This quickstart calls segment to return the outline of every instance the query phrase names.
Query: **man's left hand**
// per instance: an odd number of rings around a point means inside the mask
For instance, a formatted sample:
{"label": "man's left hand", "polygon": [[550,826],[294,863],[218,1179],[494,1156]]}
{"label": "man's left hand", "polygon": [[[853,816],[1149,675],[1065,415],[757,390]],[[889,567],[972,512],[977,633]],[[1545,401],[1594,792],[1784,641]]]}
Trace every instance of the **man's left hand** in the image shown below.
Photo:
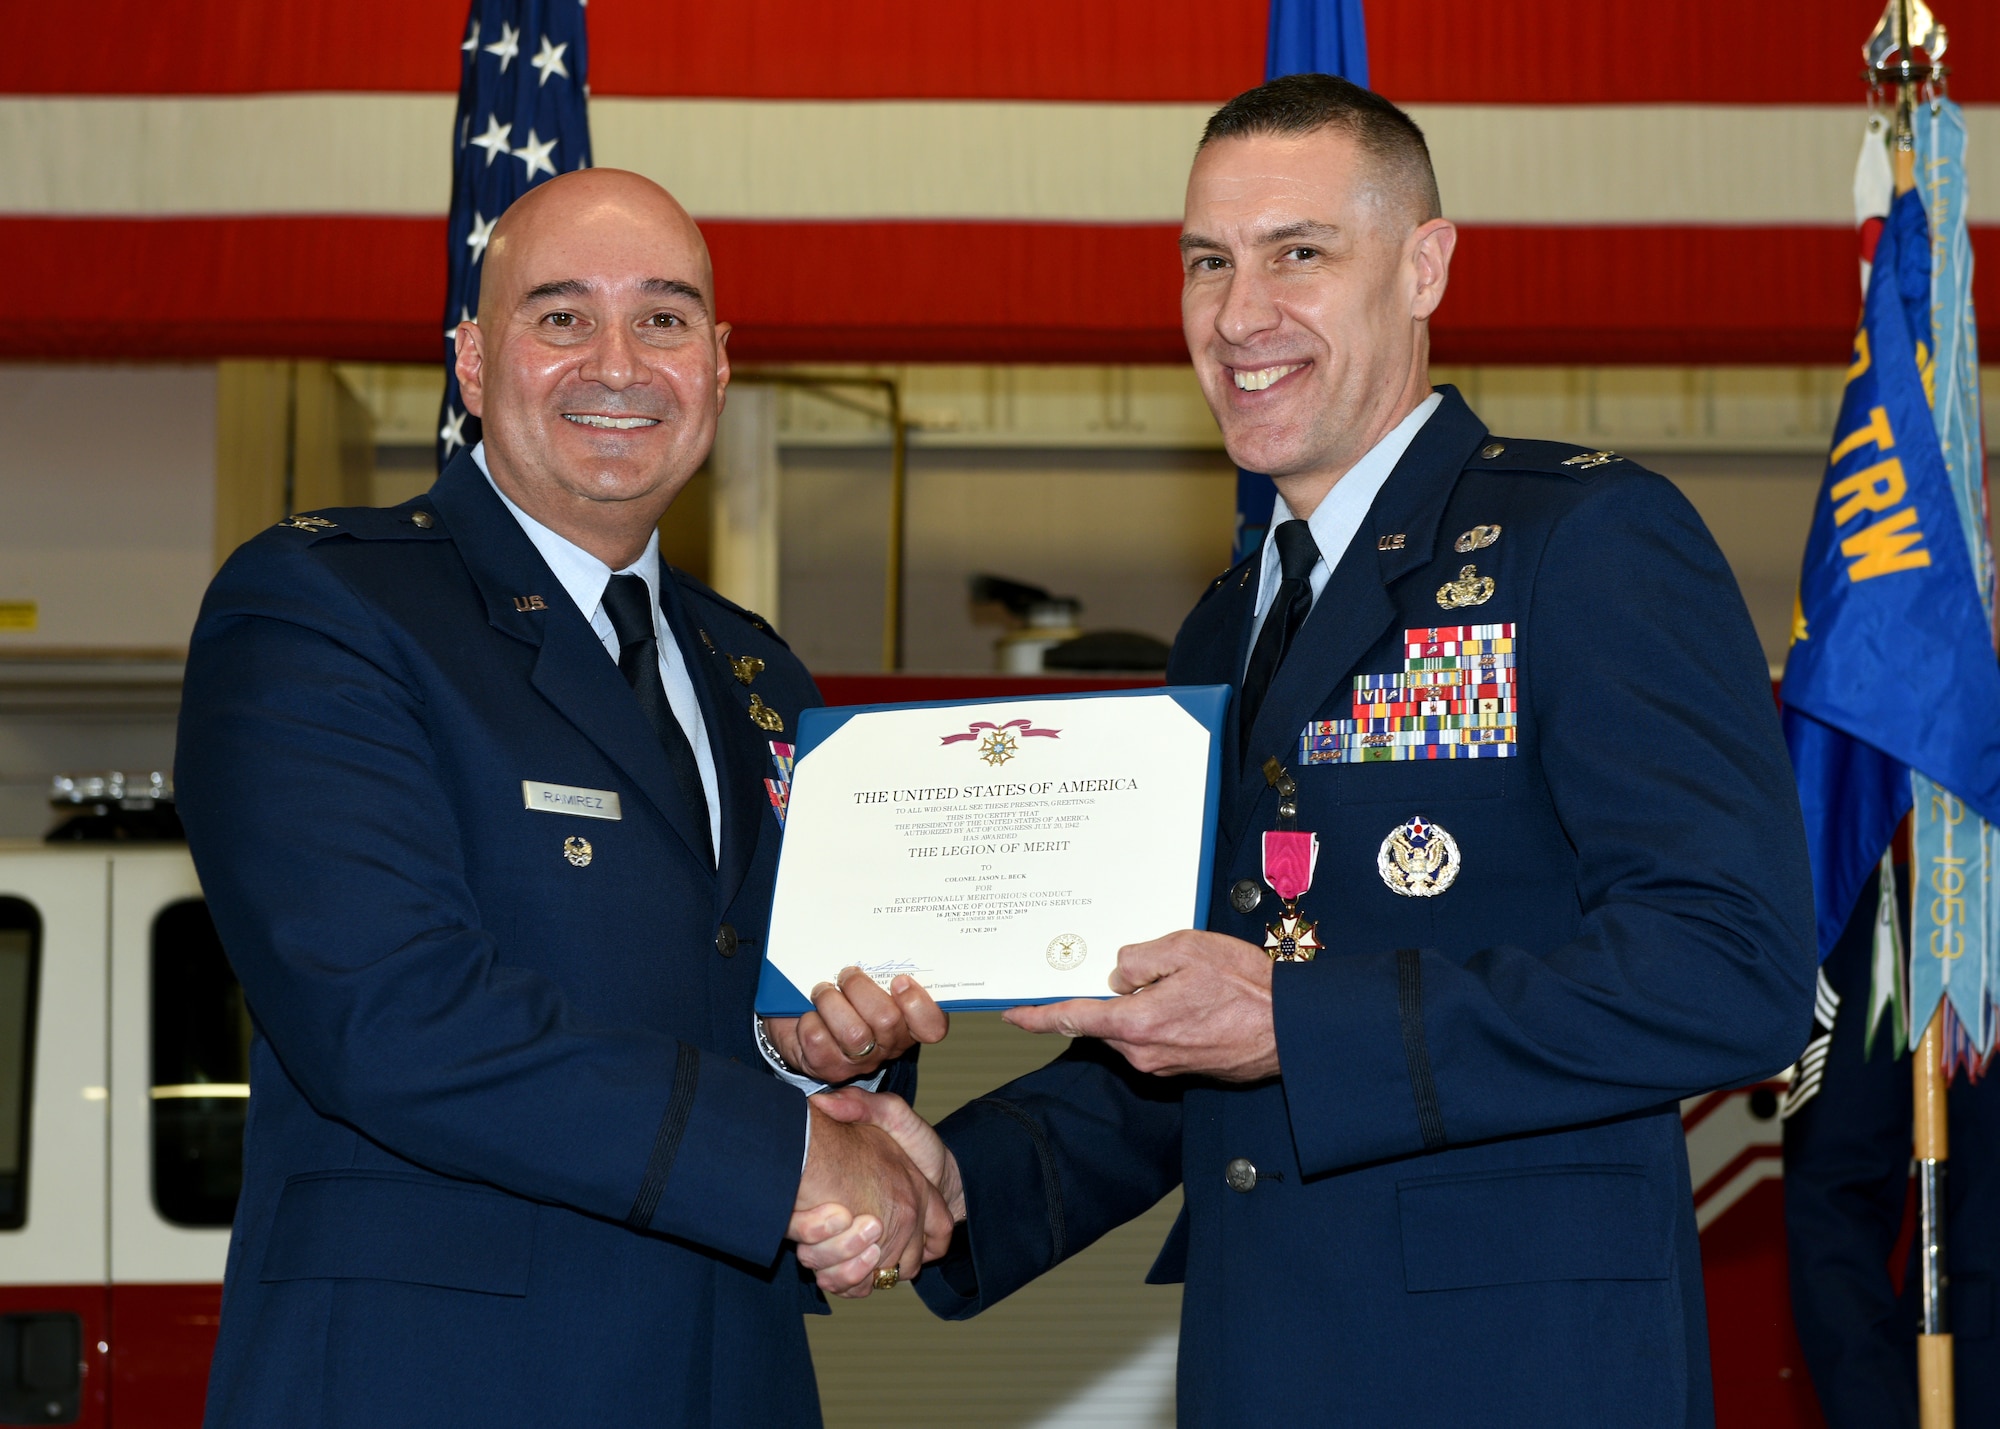
{"label": "man's left hand", "polygon": [[918,1043],[938,1043],[948,1032],[948,1017],[920,984],[906,975],[897,975],[885,990],[857,967],[848,967],[835,982],[820,983],[811,994],[816,1009],[798,1018],[766,1018],[766,1032],[789,1067],[829,1085],[868,1076]]}
{"label": "man's left hand", "polygon": [[1109,986],[1122,995],[1110,1001],[1078,999],[1048,1005],[1016,1007],[1003,1014],[1006,1021],[1025,1030],[1098,1038],[1117,1050],[1139,1071],[1166,1076],[1193,1074],[1234,1082],[1253,1082],[1278,1075],[1279,1065],[1272,1009],[1272,960],[1265,951],[1243,940],[1211,932],[1188,930],[1121,949]]}

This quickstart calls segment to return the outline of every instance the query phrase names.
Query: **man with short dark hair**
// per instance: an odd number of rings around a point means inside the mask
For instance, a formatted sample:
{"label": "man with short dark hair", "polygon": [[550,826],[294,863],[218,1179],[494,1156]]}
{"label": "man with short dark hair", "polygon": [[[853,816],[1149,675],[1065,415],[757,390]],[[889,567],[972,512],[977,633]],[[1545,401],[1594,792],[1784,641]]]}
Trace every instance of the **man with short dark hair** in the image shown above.
{"label": "man with short dark hair", "polygon": [[[1182,239],[1184,332],[1231,458],[1275,479],[1277,503],[1264,548],[1216,580],[1180,630],[1169,682],[1235,686],[1208,927],[1121,949],[1110,999],[1013,1009],[1014,1025],[1080,1039],[1049,1066],[973,1102],[930,1132],[897,1098],[844,1091],[832,1104],[894,1131],[951,1200],[960,1231],[919,1292],[944,1317],[972,1316],[1183,1185],[1186,1205],[1150,1278],[1186,1282],[1179,1361],[1181,1425],[1701,1426],[1713,1421],[1699,1257],[1678,1100],[1777,1072],[1799,1052],[1812,999],[1812,912],[1802,825],[1760,648],[1723,556],[1673,485],[1613,453],[1491,435],[1455,391],[1430,384],[1429,323],[1443,298],[1457,231],[1441,214],[1420,131],[1388,102],[1335,78],[1297,75],[1239,96],[1216,115],[1192,167]],[[800,1253],[834,1289],[857,1281],[838,1234]]]}
{"label": "man with short dark hair", "polygon": [[806,1017],[759,1024],[752,1016],[797,712],[819,701],[806,671],[766,623],[659,560],[656,523],[708,454],[730,374],[708,255],[697,227],[666,191],[635,174],[590,169],[550,179],[507,209],[486,250],[479,319],[457,327],[457,375],[486,436],[411,503],[291,516],[235,552],[209,589],[190,649],[178,753],[180,805],[205,893],[255,1020],[244,1169],[205,1421],[216,1429],[376,1429],[380,1426],[818,1426],[820,1419],[801,1313],[816,1307],[785,1242],[838,1230],[863,1242],[870,1286],[913,1274],[950,1232],[932,1188],[888,1136],[810,1111],[804,1090],[883,1071],[908,1093],[911,1043],[943,1036],[944,1017],[915,983],[822,985]]}

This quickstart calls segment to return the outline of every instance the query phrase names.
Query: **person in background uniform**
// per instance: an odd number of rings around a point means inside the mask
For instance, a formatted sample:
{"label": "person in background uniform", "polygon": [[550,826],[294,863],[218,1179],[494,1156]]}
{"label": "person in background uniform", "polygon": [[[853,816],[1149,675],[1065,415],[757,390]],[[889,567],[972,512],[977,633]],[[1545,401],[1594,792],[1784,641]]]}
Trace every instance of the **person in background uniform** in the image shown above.
{"label": "person in background uniform", "polygon": [[[1454,245],[1419,129],[1387,101],[1336,78],[1302,74],[1239,95],[1211,118],[1190,179],[1182,238],[1184,328],[1197,372],[1235,463],[1274,476],[1279,494],[1265,547],[1216,582],[1179,631],[1168,681],[1235,686],[1209,925],[1121,950],[1111,998],[1011,1010],[1014,1025],[1080,1038],[1054,1063],[969,1104],[930,1133],[898,1098],[840,1092],[841,1113],[891,1127],[947,1192],[960,1230],[918,1292],[945,1318],[974,1316],[1183,1185],[1185,1208],[1150,1278],[1185,1282],[1178,1371],[1180,1424],[1691,1426],[1713,1421],[1699,1255],[1679,1099],[1773,1074],[1797,1056],[1812,995],[1812,907],[1801,819],[1760,647],[1728,566],[1694,511],[1669,482],[1612,453],[1491,435],[1457,392],[1428,378],[1429,322],[1443,298]],[[800,1252],[832,1287],[856,1283],[837,1234]],[[1304,857],[1265,859],[1266,834],[1317,836],[1316,860]]]}
{"label": "person in background uniform", "polygon": [[291,516],[233,554],[207,594],[190,650],[178,751],[180,806],[200,878],[255,1020],[245,1165],[206,1416],[209,1426],[818,1425],[820,1418],[801,1315],[817,1296],[786,1243],[835,1225],[904,1276],[947,1243],[950,1225],[930,1187],[888,1135],[811,1112],[804,1091],[871,1073],[908,1095],[912,1042],[942,1037],[945,1020],[922,988],[845,976],[805,1018],[760,1025],[752,1014],[797,713],[818,700],[808,674],[765,622],[659,562],[656,523],[710,449],[729,374],[705,243],[674,199],[639,176],[600,169],[556,177],[515,203],[491,235],[478,320],[457,328],[457,373],[486,442],[453,460],[428,494],[397,507]]}
{"label": "person in background uniform", "polygon": [[[1785,1207],[1792,1303],[1798,1337],[1829,1429],[1915,1429],[1919,1422],[1915,1345],[1921,1317],[1917,1246],[1912,1238],[1896,1288],[1890,1274],[1910,1198],[1913,1116],[1912,1059],[1893,1055],[1887,1014],[1865,1051],[1878,885],[1871,879],[1820,972],[1813,1041],[1783,1106]],[[1957,1423],[1968,1426],[2000,1424],[2000,1353],[1995,1353],[1996,1282],[2000,1282],[2000,1092],[1960,1075],[1948,1094],[1950,1153],[1947,1174],[1947,1308],[1953,1341]]]}

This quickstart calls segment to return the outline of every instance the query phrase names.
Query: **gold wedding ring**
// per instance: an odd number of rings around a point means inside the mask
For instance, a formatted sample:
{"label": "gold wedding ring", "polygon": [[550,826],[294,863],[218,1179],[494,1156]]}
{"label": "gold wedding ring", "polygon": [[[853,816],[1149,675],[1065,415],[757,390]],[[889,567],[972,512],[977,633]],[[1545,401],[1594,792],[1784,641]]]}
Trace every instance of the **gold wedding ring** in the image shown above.
{"label": "gold wedding ring", "polygon": [[854,1053],[848,1054],[849,1060],[858,1062],[865,1059],[877,1050],[878,1042],[872,1038],[865,1046]]}
{"label": "gold wedding ring", "polygon": [[899,1282],[899,1268],[893,1264],[876,1270],[874,1274],[874,1287],[878,1290],[890,1290]]}

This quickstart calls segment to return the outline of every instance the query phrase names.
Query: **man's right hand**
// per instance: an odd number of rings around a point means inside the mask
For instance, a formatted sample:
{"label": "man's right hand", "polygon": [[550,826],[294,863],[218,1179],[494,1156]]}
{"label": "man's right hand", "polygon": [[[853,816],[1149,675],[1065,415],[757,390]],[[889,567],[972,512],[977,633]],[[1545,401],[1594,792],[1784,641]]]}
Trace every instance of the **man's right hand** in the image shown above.
{"label": "man's right hand", "polygon": [[950,1243],[953,1221],[944,1199],[888,1131],[864,1122],[846,1124],[811,1104],[811,1141],[788,1235],[805,1246],[835,1240],[847,1251],[838,1280],[820,1276],[821,1288],[848,1298],[862,1298],[874,1288],[874,1275],[880,1267],[895,1265],[902,1280],[913,1279],[926,1261],[940,1257]]}
{"label": "man's right hand", "polygon": [[[814,1108],[839,1123],[853,1124],[853,1129],[877,1128],[890,1134],[934,1189],[944,1209],[943,1236],[926,1235],[924,1262],[939,1258],[949,1246],[952,1225],[966,1216],[964,1192],[957,1162],[932,1128],[900,1097],[847,1088],[813,1097]],[[798,1242],[800,1263],[813,1271],[821,1289],[850,1298],[863,1298],[874,1289],[873,1275],[882,1258],[873,1254],[876,1225],[870,1218],[834,1204],[794,1215],[793,1239]]]}

